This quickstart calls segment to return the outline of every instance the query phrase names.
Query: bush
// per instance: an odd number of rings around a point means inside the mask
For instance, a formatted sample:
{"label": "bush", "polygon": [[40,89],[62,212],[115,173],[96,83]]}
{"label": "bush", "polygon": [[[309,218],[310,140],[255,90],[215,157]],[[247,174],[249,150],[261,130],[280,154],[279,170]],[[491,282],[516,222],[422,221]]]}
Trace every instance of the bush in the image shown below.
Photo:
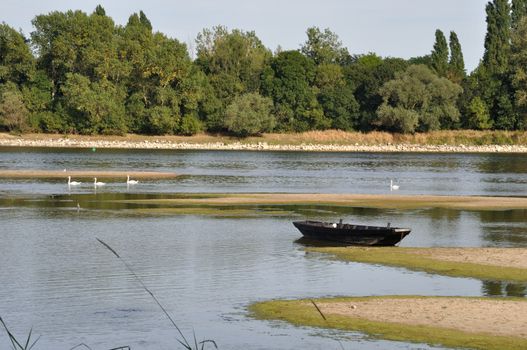
{"label": "bush", "polygon": [[0,95],[0,124],[9,131],[24,132],[29,129],[28,122],[28,117],[29,113],[23,101],[22,95],[16,87],[8,86],[6,90]]}
{"label": "bush", "polygon": [[191,136],[203,130],[202,124],[198,119],[198,118],[193,115],[187,115],[182,118],[179,133],[186,136]]}
{"label": "bush", "polygon": [[233,101],[226,109],[225,128],[229,131],[238,136],[244,137],[254,135],[258,135],[264,132],[271,132],[275,125],[275,119],[270,112],[273,105],[272,100],[262,96],[257,93],[250,93],[236,97]]}

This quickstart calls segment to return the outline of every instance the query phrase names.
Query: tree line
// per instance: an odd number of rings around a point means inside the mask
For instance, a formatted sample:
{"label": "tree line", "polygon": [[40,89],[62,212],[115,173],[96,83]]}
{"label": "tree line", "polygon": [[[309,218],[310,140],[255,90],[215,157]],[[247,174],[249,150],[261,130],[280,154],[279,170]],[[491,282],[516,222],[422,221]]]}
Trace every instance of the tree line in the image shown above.
{"label": "tree line", "polygon": [[190,57],[187,45],[162,33],[153,31],[151,22],[142,11],[131,15],[126,25],[116,25],[100,5],[90,14],[79,11],[55,12],[36,16],[32,22],[34,30],[28,38],[5,23],[0,24],[0,127],[7,131],[94,134],[171,134],[190,135],[203,131],[246,136],[269,132],[296,132],[331,129],[364,131],[379,130],[408,133],[447,129],[473,129],[526,130],[527,123],[527,0],[492,0],[486,5],[487,25],[484,56],[475,70],[467,75],[460,43],[455,31],[449,32],[448,41],[442,30],[437,30],[430,54],[409,59],[382,57],[375,54],[351,55],[332,30],[308,27],[306,40],[298,50],[268,50],[253,31],[230,30],[222,26],[204,30],[197,36],[195,46],[196,58]]}

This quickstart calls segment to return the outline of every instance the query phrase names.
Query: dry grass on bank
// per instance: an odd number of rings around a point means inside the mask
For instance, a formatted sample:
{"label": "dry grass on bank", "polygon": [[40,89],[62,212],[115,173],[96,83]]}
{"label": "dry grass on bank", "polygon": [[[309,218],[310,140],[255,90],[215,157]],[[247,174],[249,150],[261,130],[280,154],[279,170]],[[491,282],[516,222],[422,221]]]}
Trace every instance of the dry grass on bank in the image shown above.
{"label": "dry grass on bank", "polygon": [[265,134],[260,137],[237,138],[223,135],[205,134],[199,134],[192,136],[176,136],[172,135],[152,136],[129,134],[122,136],[113,136],[99,135],[95,136],[83,135],[37,134],[12,135],[0,132],[0,140],[5,139],[45,140],[66,138],[81,141],[116,141],[139,142],[145,141],[152,142],[193,143],[197,144],[208,143],[223,143],[228,144],[238,142],[250,144],[265,142],[269,144],[288,145],[310,144],[361,145],[409,144],[424,145],[523,145],[527,145],[527,132],[513,131],[482,131],[466,130],[438,131],[426,133],[406,134],[395,134],[384,132],[372,132],[368,133],[348,132],[337,130],[328,130],[324,131],[312,131],[301,133],[279,134]]}

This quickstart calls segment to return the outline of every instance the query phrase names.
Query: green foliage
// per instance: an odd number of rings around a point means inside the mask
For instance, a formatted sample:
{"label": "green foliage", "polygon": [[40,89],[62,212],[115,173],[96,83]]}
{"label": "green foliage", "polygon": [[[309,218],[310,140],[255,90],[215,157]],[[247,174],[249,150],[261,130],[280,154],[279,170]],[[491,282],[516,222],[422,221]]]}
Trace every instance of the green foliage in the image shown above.
{"label": "green foliage", "polygon": [[464,60],[461,45],[458,38],[456,33],[451,30],[449,39],[450,55],[450,60],[449,60],[447,77],[452,81],[459,84],[466,76]]}
{"label": "green foliage", "polygon": [[480,97],[474,97],[470,103],[467,110],[467,127],[471,129],[484,130],[492,128],[492,122],[490,118],[489,112],[486,105]]}
{"label": "green foliage", "polygon": [[512,52],[511,57],[511,75],[512,85],[514,89],[514,103],[519,116],[520,125],[517,126],[523,129],[527,128],[527,17],[523,17],[519,22],[513,32],[511,48]]}
{"label": "green foliage", "polygon": [[331,128],[345,130],[353,130],[357,123],[359,106],[354,96],[354,91],[352,87],[347,84],[341,66],[334,64],[322,64],[317,67],[317,72],[314,84],[318,89],[317,99],[323,111],[325,117],[331,121]]}
{"label": "green foliage", "polygon": [[304,55],[311,59],[318,65],[322,64],[341,63],[345,61],[350,56],[346,48],[343,47],[341,42],[336,34],[332,32],[327,28],[322,31],[317,27],[311,27],[307,29],[307,40],[302,46],[301,51]]}
{"label": "green foliage", "polygon": [[435,41],[432,52],[430,58],[431,63],[431,67],[439,77],[445,77],[447,73],[448,67],[449,48],[445,36],[441,30],[437,29],[435,33]]}
{"label": "green foliage", "polygon": [[306,131],[312,129],[323,129],[329,127],[331,123],[324,115],[322,110],[316,98],[315,92],[312,86],[316,76],[316,67],[313,61],[297,51],[283,51],[274,57],[269,68],[263,73],[262,84],[262,89],[265,95],[271,97],[275,104],[275,113],[277,120],[277,128],[282,131]]}
{"label": "green foliage", "polygon": [[375,123],[383,129],[406,133],[411,133],[415,131],[428,131],[451,127],[459,118],[459,112],[455,104],[457,98],[462,91],[460,86],[444,78],[439,78],[424,65],[412,65],[405,72],[396,74],[396,78],[386,83],[380,91],[384,101],[378,110],[378,117]]}
{"label": "green foliage", "polygon": [[226,112],[225,125],[226,129],[236,135],[243,137],[260,134],[264,132],[272,131],[275,124],[275,118],[270,113],[273,104],[271,99],[261,96],[257,93],[249,93],[236,97],[233,101],[227,108]]}
{"label": "green foliage", "polygon": [[527,15],[527,1],[525,0],[512,0],[511,5],[511,17],[512,27],[513,29],[517,28],[518,24],[519,24],[523,17]]}
{"label": "green foliage", "polygon": [[155,106],[147,111],[147,122],[148,120],[147,132],[155,134],[173,134],[176,128],[178,121],[174,116],[171,109],[165,106]]}
{"label": "green foliage", "polygon": [[64,96],[65,105],[70,111],[74,117],[76,127],[78,132],[88,134],[124,134],[127,130],[124,118],[125,113],[124,102],[125,94],[123,90],[108,81],[96,82],[90,82],[88,78],[79,74],[74,74],[68,73],[66,76],[66,82],[61,90]]}
{"label": "green foliage", "polygon": [[35,66],[35,60],[31,52],[30,48],[22,34],[19,33],[4,23],[0,23],[0,83],[12,82],[19,85],[24,83],[30,80],[34,72]]}
{"label": "green foliage", "polygon": [[356,57],[353,63],[344,69],[345,78],[348,86],[354,86],[354,95],[356,100],[359,104],[359,113],[356,123],[355,128],[361,130],[371,130],[373,127],[373,122],[377,116],[377,111],[382,102],[382,97],[379,92],[384,83],[395,78],[395,74],[404,70],[408,67],[408,63],[402,59],[390,58],[383,59],[375,54],[369,54]]}
{"label": "green foliage", "polygon": [[220,85],[223,78],[227,78],[230,82],[227,88],[228,93],[234,92],[238,93],[255,92],[259,90],[260,84],[260,75],[271,57],[271,53],[262,43],[253,31],[247,32],[236,29],[230,32],[224,27],[218,26],[211,30],[205,29],[199,34],[196,40],[197,46],[197,58],[196,62],[208,76],[220,78],[210,80],[220,96],[226,87]]}
{"label": "green foliage", "polygon": [[9,131],[23,132],[28,131],[28,117],[29,113],[23,102],[23,96],[14,83],[9,83],[0,87],[0,125]]}
{"label": "green foliage", "polygon": [[201,122],[196,116],[190,115],[184,115],[181,120],[181,124],[179,128],[179,134],[185,135],[186,136],[190,136],[195,134],[203,130],[203,127]]}
{"label": "green foliage", "polygon": [[487,70],[491,73],[503,73],[507,68],[510,49],[511,29],[511,18],[509,0],[494,0],[486,5],[487,20],[487,33],[485,39],[485,50],[483,60],[483,62]]}

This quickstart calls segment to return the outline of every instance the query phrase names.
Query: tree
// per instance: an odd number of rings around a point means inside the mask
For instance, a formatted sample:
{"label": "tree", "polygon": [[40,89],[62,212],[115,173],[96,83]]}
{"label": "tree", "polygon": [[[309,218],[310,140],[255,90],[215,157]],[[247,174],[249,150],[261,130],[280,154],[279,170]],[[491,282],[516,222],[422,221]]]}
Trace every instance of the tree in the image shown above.
{"label": "tree", "polygon": [[327,28],[322,31],[317,27],[309,27],[306,32],[308,38],[301,48],[302,53],[313,60],[318,65],[322,64],[341,63],[349,56],[347,49],[342,46],[342,42],[339,40],[338,35],[334,33]]}
{"label": "tree", "polygon": [[483,62],[487,70],[491,73],[504,73],[508,66],[508,58],[510,53],[511,27],[511,10],[508,0],[494,0],[486,5],[487,20],[487,31],[485,39],[485,49]]}
{"label": "tree", "polygon": [[466,76],[464,60],[461,45],[455,32],[451,30],[449,39],[450,53],[450,59],[448,67],[448,72],[447,77],[452,81],[459,84],[463,79]]}
{"label": "tree", "polygon": [[[215,76],[230,77],[236,93],[257,92],[260,87],[260,76],[264,68],[267,64],[271,56],[271,52],[265,47],[253,31],[247,32],[236,29],[230,32],[224,27],[215,27],[211,30],[205,29],[199,34],[196,40],[197,56],[196,64],[209,76]],[[223,89],[218,84],[221,79],[216,83],[219,91]]]}
{"label": "tree", "polygon": [[445,36],[441,30],[437,29],[435,33],[435,41],[431,55],[431,67],[435,72],[438,76],[445,77],[447,73],[448,67],[449,50],[447,42]]}
{"label": "tree", "polygon": [[383,103],[379,108],[376,123],[379,127],[392,131],[407,133],[418,131],[428,131],[451,127],[459,118],[459,112],[455,104],[457,98],[462,91],[461,87],[445,78],[438,77],[424,65],[412,65],[403,73],[397,73],[395,79],[388,82],[381,88],[381,94],[383,98]]}
{"label": "tree", "polygon": [[123,90],[108,81],[92,82],[86,77],[79,74],[74,74],[68,73],[66,77],[66,82],[62,87],[62,91],[66,105],[70,112],[74,117],[78,131],[87,134],[124,134],[127,130],[125,119],[125,113],[124,104],[125,94]]}
{"label": "tree", "polygon": [[342,67],[335,64],[322,64],[317,67],[317,71],[314,84],[318,91],[317,96],[318,101],[323,111],[325,117],[331,120],[330,128],[345,130],[352,130],[356,127],[358,118],[359,106],[355,98],[353,87],[349,85],[344,76]]}
{"label": "tree", "polygon": [[490,129],[492,126],[492,121],[489,114],[487,107],[481,98],[475,97],[470,103],[467,110],[467,127],[471,129],[476,129],[481,130]]}
{"label": "tree", "polygon": [[514,101],[519,117],[520,123],[519,127],[523,128],[527,128],[527,17],[523,17],[513,31],[512,39],[511,70],[512,85],[514,89]]}
{"label": "tree", "polygon": [[396,73],[406,70],[408,64],[405,60],[396,58],[382,58],[374,54],[355,56],[353,63],[344,68],[344,74],[347,86],[353,86],[355,99],[359,104],[359,112],[355,123],[354,128],[363,131],[368,131],[374,128],[373,122],[377,117],[377,110],[382,103],[383,99],[379,92],[380,88],[388,81],[394,79]]}
{"label": "tree", "polygon": [[485,39],[485,50],[482,65],[475,76],[479,79],[477,95],[483,99],[488,108],[493,121],[494,127],[498,129],[510,130],[514,128],[517,123],[517,116],[514,106],[514,93],[509,72],[510,68],[511,44],[511,8],[508,0],[494,0],[487,4],[486,10],[487,14],[487,33]]}
{"label": "tree", "polygon": [[226,112],[225,125],[227,130],[238,136],[244,137],[252,135],[256,135],[273,130],[275,123],[275,118],[270,114],[273,104],[271,99],[262,96],[257,93],[249,93],[236,97],[233,101],[227,108]]}
{"label": "tree", "polygon": [[313,61],[309,58],[296,51],[283,51],[271,60],[271,64],[264,72],[262,78],[262,90],[265,96],[271,97],[273,99],[275,106],[274,112],[277,119],[277,128],[282,131],[295,131],[299,132],[316,129],[326,129],[331,125],[331,121],[327,118],[325,118],[322,110],[316,98],[316,93],[312,86],[316,76],[316,67]]}
{"label": "tree", "polygon": [[261,76],[271,57],[271,53],[262,43],[253,31],[245,32],[237,29],[230,31],[225,27],[220,26],[210,29],[204,29],[198,36],[196,40],[197,58],[195,63],[208,78],[210,85],[207,89],[207,101],[205,107],[212,111],[204,116],[206,125],[213,131],[220,131],[224,125],[225,109],[233,100],[236,96],[260,91]]}
{"label": "tree", "polygon": [[24,104],[22,94],[12,82],[3,86],[1,90],[0,101],[0,124],[9,131],[13,131],[22,132],[27,131],[28,127],[28,120],[27,120],[29,113]]}
{"label": "tree", "polygon": [[527,15],[527,1],[525,0],[512,0],[511,9],[511,17],[512,27],[513,29],[517,28],[518,25],[523,17]]}
{"label": "tree", "polygon": [[18,85],[26,83],[30,80],[33,75],[35,67],[35,60],[27,43],[23,35],[4,23],[0,24],[0,83],[12,82]]}

